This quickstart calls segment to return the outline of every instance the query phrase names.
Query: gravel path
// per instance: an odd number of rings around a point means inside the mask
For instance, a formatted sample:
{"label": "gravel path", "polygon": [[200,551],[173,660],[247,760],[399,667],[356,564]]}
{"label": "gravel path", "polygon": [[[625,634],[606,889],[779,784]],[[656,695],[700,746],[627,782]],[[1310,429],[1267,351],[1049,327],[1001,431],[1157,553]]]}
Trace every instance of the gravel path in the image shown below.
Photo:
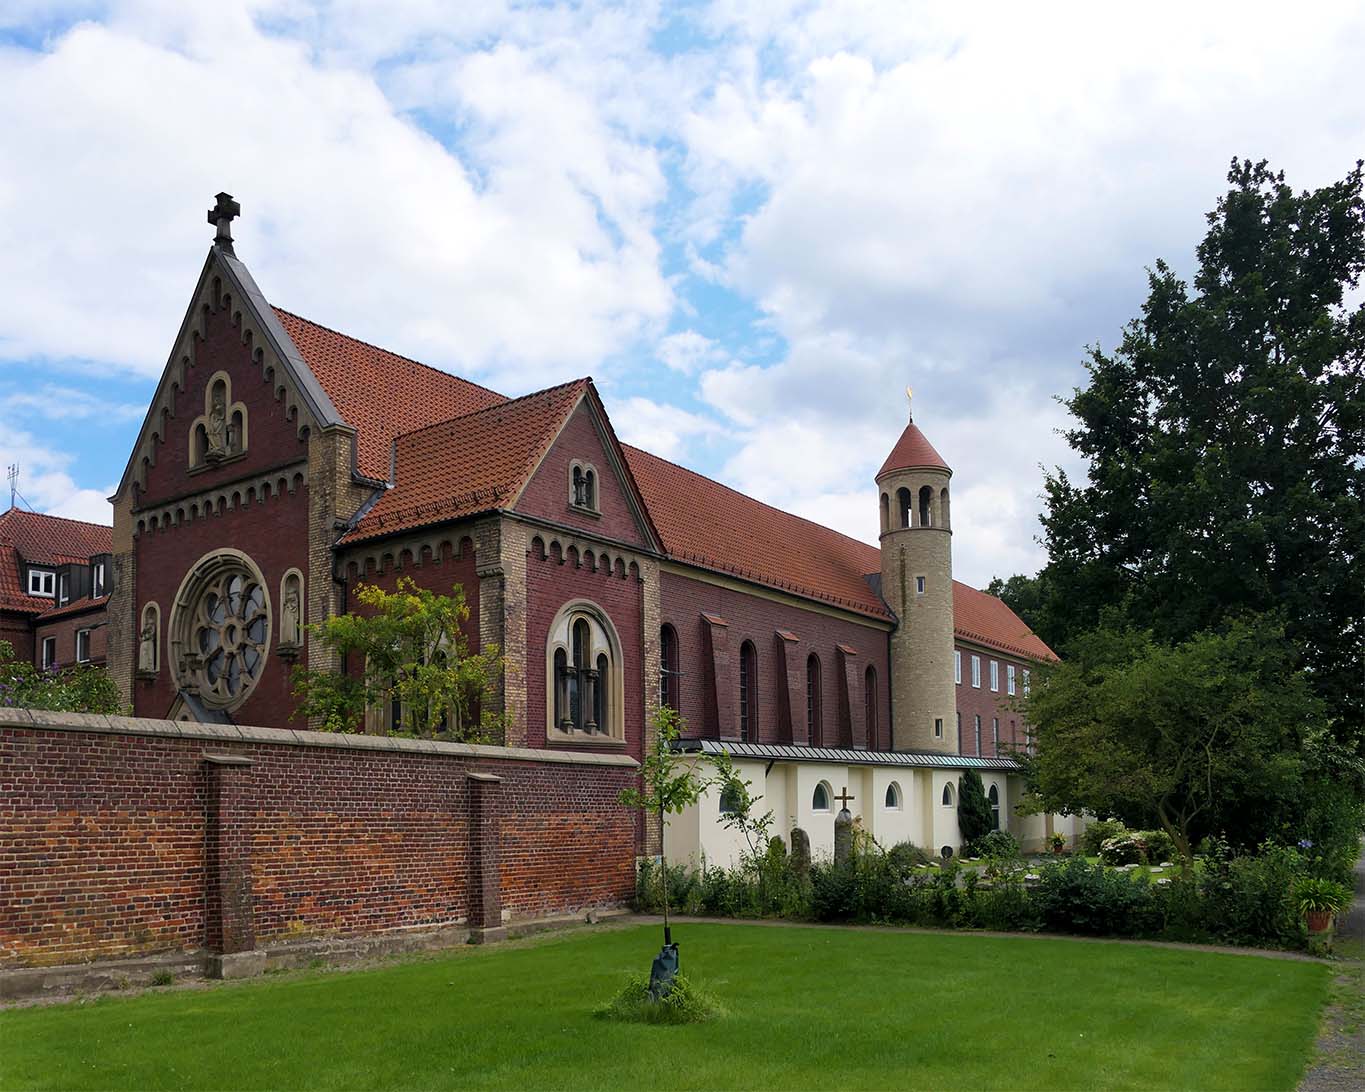
{"label": "gravel path", "polygon": [[1356,1092],[1365,1087],[1365,854],[1355,865],[1355,897],[1351,908],[1338,919],[1335,947],[1342,960],[1333,985],[1332,999],[1325,1013],[1317,1045],[1317,1058],[1299,1086],[1299,1092]]}

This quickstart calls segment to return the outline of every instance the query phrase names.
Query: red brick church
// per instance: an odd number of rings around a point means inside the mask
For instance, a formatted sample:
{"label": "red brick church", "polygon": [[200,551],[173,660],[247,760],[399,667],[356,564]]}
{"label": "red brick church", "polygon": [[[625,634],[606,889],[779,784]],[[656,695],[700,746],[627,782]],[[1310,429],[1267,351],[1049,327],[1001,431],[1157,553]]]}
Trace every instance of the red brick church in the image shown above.
{"label": "red brick church", "polygon": [[[1052,653],[1004,603],[951,579],[950,469],[912,420],[882,467],[868,505],[881,505],[881,549],[766,505],[647,452],[621,443],[589,377],[514,398],[349,337],[270,304],[234,250],[229,228],[238,206],[223,194],[209,217],[218,229],[115,497],[107,665],[138,715],[293,728],[290,670],[300,663],[344,669],[309,639],[305,624],[348,609],[361,581],[391,587],[400,575],[445,594],[460,583],[471,608],[468,639],[499,644],[510,665],[495,700],[506,711],[506,746],[641,753],[652,712],[661,700],[681,711],[696,748],[724,745],[768,769],[802,767],[769,797],[788,795],[791,821],[821,810],[821,793],[866,775],[863,794],[915,816],[923,838],[952,838],[927,809],[947,806],[941,789],[965,763],[999,775],[998,793],[1008,797],[1009,752],[1027,742],[1009,700],[1026,686],[1030,665]],[[383,730],[386,710],[374,710],[366,729]],[[833,769],[808,793],[806,774]]]}

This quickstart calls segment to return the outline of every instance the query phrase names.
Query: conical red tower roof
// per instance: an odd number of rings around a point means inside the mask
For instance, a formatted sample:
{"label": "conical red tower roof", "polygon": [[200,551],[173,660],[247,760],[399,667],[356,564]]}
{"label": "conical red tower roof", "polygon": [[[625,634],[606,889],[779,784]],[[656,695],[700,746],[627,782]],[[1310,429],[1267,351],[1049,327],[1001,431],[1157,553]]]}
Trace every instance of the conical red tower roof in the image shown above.
{"label": "conical red tower roof", "polygon": [[911,419],[878,473],[877,478],[894,471],[916,468],[931,467],[951,472],[947,464],[920,430]]}

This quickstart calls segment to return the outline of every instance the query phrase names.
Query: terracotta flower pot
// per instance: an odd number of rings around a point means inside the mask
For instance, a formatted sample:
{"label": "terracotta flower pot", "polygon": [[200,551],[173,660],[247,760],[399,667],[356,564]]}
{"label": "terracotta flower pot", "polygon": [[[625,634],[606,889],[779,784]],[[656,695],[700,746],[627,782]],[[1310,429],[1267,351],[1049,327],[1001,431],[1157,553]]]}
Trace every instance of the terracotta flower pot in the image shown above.
{"label": "terracotta flower pot", "polygon": [[1333,912],[1326,910],[1308,910],[1305,915],[1309,932],[1315,934],[1326,932],[1330,926]]}

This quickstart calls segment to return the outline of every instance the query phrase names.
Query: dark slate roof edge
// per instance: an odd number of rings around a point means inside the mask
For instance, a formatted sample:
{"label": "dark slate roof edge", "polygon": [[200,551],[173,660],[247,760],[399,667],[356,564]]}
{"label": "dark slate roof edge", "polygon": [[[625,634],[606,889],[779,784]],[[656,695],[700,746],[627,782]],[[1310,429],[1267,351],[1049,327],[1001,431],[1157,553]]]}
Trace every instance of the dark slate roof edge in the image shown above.
{"label": "dark slate roof edge", "polygon": [[704,739],[687,739],[676,742],[675,747],[685,753],[717,754],[727,750],[732,757],[861,765],[881,765],[969,769],[1016,770],[1020,768],[1015,759],[1000,757],[994,758],[934,753],[873,751],[839,748],[814,747],[785,744],[760,744]]}

